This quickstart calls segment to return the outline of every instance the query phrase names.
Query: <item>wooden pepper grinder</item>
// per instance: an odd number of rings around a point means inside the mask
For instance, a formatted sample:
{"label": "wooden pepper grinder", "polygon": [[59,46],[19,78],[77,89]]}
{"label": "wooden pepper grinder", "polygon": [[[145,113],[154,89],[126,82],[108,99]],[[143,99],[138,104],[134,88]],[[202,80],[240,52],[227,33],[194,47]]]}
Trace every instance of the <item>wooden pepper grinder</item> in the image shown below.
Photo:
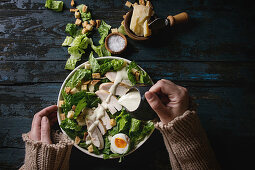
{"label": "wooden pepper grinder", "polygon": [[178,24],[187,23],[189,17],[187,13],[185,12],[181,12],[183,13],[180,13],[176,15],[172,16],[170,14],[167,18],[170,22],[170,27],[175,26],[173,25]]}

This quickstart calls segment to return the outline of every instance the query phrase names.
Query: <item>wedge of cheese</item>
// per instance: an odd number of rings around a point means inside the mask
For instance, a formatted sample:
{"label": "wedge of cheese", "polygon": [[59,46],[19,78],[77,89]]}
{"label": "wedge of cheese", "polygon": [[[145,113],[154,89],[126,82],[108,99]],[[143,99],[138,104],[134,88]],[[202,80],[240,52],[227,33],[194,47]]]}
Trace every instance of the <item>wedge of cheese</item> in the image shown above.
{"label": "wedge of cheese", "polygon": [[151,30],[150,30],[148,25],[148,21],[147,19],[144,23],[144,37],[147,37],[151,35]]}
{"label": "wedge of cheese", "polygon": [[[144,30],[145,32],[144,25],[145,21],[147,21],[148,22],[150,18],[152,13],[152,9],[150,7],[142,5],[134,4],[133,8],[133,12],[130,25],[130,29],[137,35],[140,36],[144,36]],[[147,31],[146,34],[147,36]],[[148,23],[147,24],[148,26]]]}

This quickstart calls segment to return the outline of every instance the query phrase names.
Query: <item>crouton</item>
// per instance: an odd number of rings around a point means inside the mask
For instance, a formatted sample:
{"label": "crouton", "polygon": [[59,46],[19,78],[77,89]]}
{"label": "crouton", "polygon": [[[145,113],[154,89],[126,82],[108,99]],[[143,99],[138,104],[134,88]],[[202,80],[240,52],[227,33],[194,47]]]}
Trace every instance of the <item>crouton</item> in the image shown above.
{"label": "crouton", "polygon": [[92,73],[92,79],[99,79],[101,77],[100,73]]}
{"label": "crouton", "polygon": [[74,94],[80,91],[76,88],[73,88],[70,92],[70,94]]}
{"label": "crouton", "polygon": [[75,144],[79,145],[78,144],[80,143],[81,139],[77,136],[75,138]]}
{"label": "crouton", "polygon": [[78,9],[70,9],[70,12],[74,12],[78,11]]}
{"label": "crouton", "polygon": [[144,0],[139,0],[139,4],[142,5],[146,6],[145,5],[145,4]]}
{"label": "crouton", "polygon": [[73,112],[74,111],[75,111],[76,106],[74,104],[72,107]]}
{"label": "crouton", "polygon": [[86,27],[87,30],[91,31],[93,28],[94,27],[90,24],[87,24]]}
{"label": "crouton", "polygon": [[90,145],[88,148],[88,150],[91,154],[94,150],[93,149],[93,145]]}
{"label": "crouton", "polygon": [[114,28],[110,30],[112,31],[110,32],[114,33],[118,33],[118,29],[116,28]]}
{"label": "crouton", "polygon": [[116,120],[114,119],[110,119],[110,125],[112,126],[116,126]]}
{"label": "crouton", "polygon": [[82,34],[85,34],[89,31],[85,28],[82,29]]}
{"label": "crouton", "polygon": [[64,100],[60,100],[58,104],[60,108],[64,103]]}
{"label": "crouton", "polygon": [[93,80],[90,82],[90,86],[91,85],[95,86],[99,81],[100,83],[100,80]]}
{"label": "crouton", "polygon": [[68,95],[70,93],[71,89],[70,87],[65,87],[65,91]]}
{"label": "crouton", "polygon": [[132,3],[128,1],[126,1],[125,6],[127,6],[129,9],[132,5]]}
{"label": "crouton", "polygon": [[66,119],[66,117],[64,113],[61,113],[60,116],[60,120],[62,121]]}
{"label": "crouton", "polygon": [[75,25],[80,26],[82,22],[80,19],[76,19],[75,24]]}
{"label": "crouton", "polygon": [[80,12],[76,11],[75,14],[75,18],[80,18]]}
{"label": "crouton", "polygon": [[96,26],[96,22],[94,20],[90,20],[90,24],[93,26]]}
{"label": "crouton", "polygon": [[88,134],[88,132],[84,132],[83,140],[86,141],[86,138]]}
{"label": "crouton", "polygon": [[85,63],[84,67],[85,65],[85,69],[91,69],[91,65],[89,63]]}
{"label": "crouton", "polygon": [[82,85],[87,85],[92,81],[90,80],[87,81],[82,83]]}
{"label": "crouton", "polygon": [[88,21],[84,21],[82,24],[82,27],[85,28],[86,28],[86,26],[88,23]]}
{"label": "crouton", "polygon": [[87,12],[87,8],[88,8],[85,4],[82,8],[82,12],[85,12],[83,13]]}
{"label": "crouton", "polygon": [[74,0],[71,0],[71,6],[74,6],[75,4]]}
{"label": "crouton", "polygon": [[136,81],[138,82],[140,79],[140,73],[137,71],[135,74]]}
{"label": "crouton", "polygon": [[148,1],[146,2],[146,6],[147,6],[153,9],[153,7],[150,1]]}
{"label": "crouton", "polygon": [[67,117],[67,118],[72,119],[74,116],[75,112],[72,110],[68,112]]}
{"label": "crouton", "polygon": [[101,81],[99,80],[92,80],[89,85],[89,87],[88,87],[90,92],[94,92],[95,88],[95,85],[99,82]]}
{"label": "crouton", "polygon": [[101,23],[101,20],[96,20],[96,28],[100,28],[99,27]]}
{"label": "crouton", "polygon": [[85,84],[81,85],[81,90],[83,91],[87,91],[88,87],[87,89],[87,85],[83,85]]}

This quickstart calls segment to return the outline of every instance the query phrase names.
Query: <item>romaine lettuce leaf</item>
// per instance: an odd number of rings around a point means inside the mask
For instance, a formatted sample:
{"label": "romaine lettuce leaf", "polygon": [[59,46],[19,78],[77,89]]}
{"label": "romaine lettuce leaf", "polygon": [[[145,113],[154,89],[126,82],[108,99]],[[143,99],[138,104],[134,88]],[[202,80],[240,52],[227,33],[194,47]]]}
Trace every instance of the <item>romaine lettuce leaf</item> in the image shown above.
{"label": "romaine lettuce leaf", "polygon": [[77,62],[77,59],[69,58],[66,63],[65,68],[65,69],[69,70],[73,70],[74,69]]}
{"label": "romaine lettuce leaf", "polygon": [[81,15],[82,20],[84,21],[91,20],[92,16],[91,18],[91,13],[87,11],[88,12],[83,12],[83,9],[82,11],[84,4],[80,4],[82,5],[79,5],[76,7],[79,11]]}
{"label": "romaine lettuce leaf", "polygon": [[74,119],[76,119],[79,115],[83,108],[85,108],[87,106],[87,102],[85,97],[79,101],[75,109]]}
{"label": "romaine lettuce leaf", "polygon": [[70,36],[66,36],[66,37],[63,43],[62,42],[62,46],[70,46],[71,42],[72,44],[73,38]]}
{"label": "romaine lettuce leaf", "polygon": [[[144,71],[140,69],[134,61],[133,61],[129,64],[128,69],[128,77],[129,79],[132,83],[134,85],[138,83],[145,84],[150,84],[152,83],[150,79],[148,74]],[[135,75],[134,75],[132,70],[135,70],[139,72],[139,81],[136,80]]]}
{"label": "romaine lettuce leaf", "polygon": [[96,73],[94,72],[99,72],[100,70],[100,66],[95,58],[94,59],[93,52],[91,52],[89,58],[89,62],[91,66],[93,72]]}
{"label": "romaine lettuce leaf", "polygon": [[77,28],[75,24],[68,23],[66,26],[65,31],[65,32],[70,34],[71,36],[75,36],[76,32],[77,32]]}
{"label": "romaine lettuce leaf", "polygon": [[111,53],[106,49],[105,44],[102,44],[98,46],[96,46],[93,44],[91,44],[92,49],[97,53],[99,57],[107,56],[111,56]]}
{"label": "romaine lettuce leaf", "polygon": [[99,44],[104,44],[104,40],[108,34],[108,33],[111,28],[111,26],[107,24],[102,20],[100,25],[98,29],[99,35],[100,33],[101,39],[99,40]]}
{"label": "romaine lettuce leaf", "polygon": [[67,134],[67,135],[73,139],[77,136],[79,131],[81,131],[82,127],[78,125],[75,121],[76,120],[69,119],[67,118],[62,121],[61,122],[60,126]]}
{"label": "romaine lettuce leaf", "polygon": [[129,131],[129,136],[131,137],[135,137],[139,136],[140,129],[141,125],[141,121],[134,118],[132,118],[131,121],[131,125]]}
{"label": "romaine lettuce leaf", "polygon": [[131,122],[131,118],[130,114],[129,114],[124,110],[122,110],[121,114],[116,117],[117,126],[118,130],[118,132],[120,132],[124,133],[128,135],[128,130],[130,127]]}
{"label": "romaine lettuce leaf", "polygon": [[83,69],[78,69],[74,74],[68,81],[65,86],[66,87],[70,87],[71,89],[75,87],[79,84],[80,84],[83,79],[84,79],[84,81],[90,80],[92,76],[91,70]]}
{"label": "romaine lettuce leaf", "polygon": [[59,12],[63,10],[63,1],[58,1],[50,0],[46,0],[45,7],[49,9],[55,10],[55,11]]}

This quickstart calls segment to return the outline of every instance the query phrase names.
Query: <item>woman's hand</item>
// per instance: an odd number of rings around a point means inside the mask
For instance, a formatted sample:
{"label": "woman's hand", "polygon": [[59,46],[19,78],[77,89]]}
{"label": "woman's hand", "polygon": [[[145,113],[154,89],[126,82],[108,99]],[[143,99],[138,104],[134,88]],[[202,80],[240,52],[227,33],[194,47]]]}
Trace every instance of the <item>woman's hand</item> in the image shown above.
{"label": "woman's hand", "polygon": [[56,105],[52,105],[42,110],[34,115],[32,123],[31,130],[29,133],[30,140],[31,139],[35,141],[40,141],[47,144],[51,144],[52,142],[50,136],[50,126],[52,126],[57,120],[56,114],[57,112],[58,107]]}
{"label": "woman's hand", "polygon": [[188,93],[186,88],[179,86],[168,80],[162,79],[163,80],[159,80],[156,84],[151,87],[149,91],[145,93],[145,96],[148,102],[152,108],[158,115],[162,123],[166,124],[171,121],[176,117],[181,115],[188,109],[189,103],[189,98]]}

